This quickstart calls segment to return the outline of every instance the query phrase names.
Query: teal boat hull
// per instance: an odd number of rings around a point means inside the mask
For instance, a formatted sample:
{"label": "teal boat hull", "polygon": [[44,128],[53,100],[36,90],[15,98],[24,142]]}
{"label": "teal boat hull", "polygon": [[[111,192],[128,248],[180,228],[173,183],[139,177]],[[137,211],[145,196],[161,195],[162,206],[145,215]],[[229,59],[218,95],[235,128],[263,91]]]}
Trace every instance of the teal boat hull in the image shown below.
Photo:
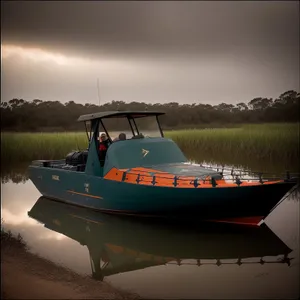
{"label": "teal boat hull", "polygon": [[296,183],[294,182],[285,182],[269,185],[261,185],[233,187],[191,188],[171,187],[166,187],[134,184],[110,180],[101,177],[89,175],[83,172],[77,172],[52,168],[48,168],[36,166],[29,166],[29,177],[42,195],[50,198],[59,200],[63,202],[109,213],[118,213],[150,217],[188,217],[192,216],[202,220],[218,220],[229,218],[259,217],[262,219],[268,215],[272,209]]}

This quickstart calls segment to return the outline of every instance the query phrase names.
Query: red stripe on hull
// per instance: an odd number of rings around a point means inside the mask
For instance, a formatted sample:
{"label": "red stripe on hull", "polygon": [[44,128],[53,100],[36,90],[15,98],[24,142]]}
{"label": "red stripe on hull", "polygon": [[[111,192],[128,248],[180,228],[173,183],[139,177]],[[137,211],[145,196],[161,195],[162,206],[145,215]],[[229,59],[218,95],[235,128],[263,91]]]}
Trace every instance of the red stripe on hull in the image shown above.
{"label": "red stripe on hull", "polygon": [[264,217],[262,216],[255,216],[251,217],[247,217],[235,218],[221,219],[213,220],[209,220],[207,221],[214,222],[218,222],[229,223],[245,225],[257,226]]}

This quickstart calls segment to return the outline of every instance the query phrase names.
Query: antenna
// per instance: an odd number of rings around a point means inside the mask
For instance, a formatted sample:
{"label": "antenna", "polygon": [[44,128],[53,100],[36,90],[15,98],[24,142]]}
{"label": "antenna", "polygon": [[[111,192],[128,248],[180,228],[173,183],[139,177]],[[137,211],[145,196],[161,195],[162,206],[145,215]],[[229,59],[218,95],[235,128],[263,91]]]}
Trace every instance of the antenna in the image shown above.
{"label": "antenna", "polygon": [[77,146],[78,151],[81,151],[81,149],[80,149],[78,144],[77,135],[75,135],[76,146]]}
{"label": "antenna", "polygon": [[97,88],[98,94],[99,108],[100,106],[100,91],[99,82],[99,78],[97,78]]}

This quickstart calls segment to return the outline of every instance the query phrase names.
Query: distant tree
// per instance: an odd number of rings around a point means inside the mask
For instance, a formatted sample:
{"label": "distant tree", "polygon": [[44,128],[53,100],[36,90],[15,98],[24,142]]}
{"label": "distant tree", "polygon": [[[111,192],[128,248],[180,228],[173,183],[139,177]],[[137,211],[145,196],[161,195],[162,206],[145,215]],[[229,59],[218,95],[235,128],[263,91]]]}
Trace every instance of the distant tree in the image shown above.
{"label": "distant tree", "polygon": [[246,104],[242,102],[240,104],[239,102],[236,106],[239,111],[248,110],[248,108],[247,104]]}
{"label": "distant tree", "polygon": [[[161,119],[164,128],[185,128],[211,124],[245,123],[266,122],[299,122],[300,118],[300,94],[292,90],[283,93],[276,99],[258,97],[251,100],[248,104],[241,102],[235,105],[223,103],[213,106],[209,104],[196,103],[180,105],[177,101],[163,104],[158,103],[152,104],[134,101],[130,103],[115,100],[100,106],[88,103],[84,104],[76,103],[71,100],[64,104],[58,101],[45,101],[37,99],[30,101],[15,98],[6,102],[1,102],[1,126],[2,130],[19,130],[24,131],[47,130],[54,128],[57,130],[82,130],[82,124],[76,121],[79,115],[92,113],[96,111],[127,110],[155,110],[167,112]],[[109,123],[112,130],[121,130],[123,125],[120,120],[115,120]]]}
{"label": "distant tree", "polygon": [[248,105],[251,109],[256,110],[263,110],[271,106],[273,102],[273,100],[272,99],[264,98],[258,97],[260,98],[255,98],[248,103]]}

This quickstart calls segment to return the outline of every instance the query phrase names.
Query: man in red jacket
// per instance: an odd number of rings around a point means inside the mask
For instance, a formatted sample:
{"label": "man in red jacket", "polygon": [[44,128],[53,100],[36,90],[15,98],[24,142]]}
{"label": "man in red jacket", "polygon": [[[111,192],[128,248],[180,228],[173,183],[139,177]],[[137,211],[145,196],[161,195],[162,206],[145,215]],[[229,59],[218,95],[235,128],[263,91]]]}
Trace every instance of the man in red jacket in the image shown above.
{"label": "man in red jacket", "polygon": [[104,166],[104,163],[107,150],[110,144],[110,142],[108,138],[107,137],[106,133],[102,133],[100,136],[99,151],[100,166]]}

